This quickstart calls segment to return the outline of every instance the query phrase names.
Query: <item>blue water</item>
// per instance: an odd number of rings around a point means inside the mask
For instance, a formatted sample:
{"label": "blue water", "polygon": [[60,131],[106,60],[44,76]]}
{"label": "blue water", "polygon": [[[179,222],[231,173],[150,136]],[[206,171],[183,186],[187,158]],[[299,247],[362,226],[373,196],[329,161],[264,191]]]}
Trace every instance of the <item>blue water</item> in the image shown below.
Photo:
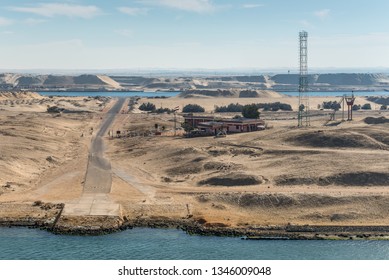
{"label": "blue water", "polygon": [[171,97],[176,96],[181,92],[72,92],[68,91],[70,92],[38,92],[42,95],[47,96],[82,96],[86,97],[91,96],[101,96],[122,97],[132,97],[136,96],[143,97]]}
{"label": "blue water", "polygon": [[[135,96],[144,97],[172,97],[177,96],[181,92],[38,92],[42,95],[47,96],[86,96],[84,97],[93,96],[101,96],[122,97],[131,97]],[[344,94],[351,95],[351,92],[342,92],[337,91],[333,92],[309,92],[309,96],[343,96]],[[389,92],[383,91],[374,91],[376,92],[370,91],[372,92],[354,92],[354,96],[373,96],[388,95],[389,97]],[[300,92],[279,92],[291,96],[298,96]]]}
{"label": "blue water", "polygon": [[369,260],[389,259],[389,241],[339,241],[317,240],[308,241],[304,240],[243,240],[239,238],[198,236],[189,235],[180,230],[154,229],[139,228],[102,236],[72,236],[56,235],[38,229],[18,228],[0,228],[0,259],[20,259],[24,260],[37,259],[68,259],[72,260],[85,259],[107,259],[128,260],[132,259],[147,260],[170,259],[176,260],[187,259],[236,259],[240,260],[249,259],[277,260],[304,259],[312,260],[317,259],[340,259],[344,260],[359,259]]}
{"label": "blue water", "polygon": [[[309,95],[312,96],[338,96],[340,97],[344,95],[344,94],[349,95],[353,94],[351,93],[353,92],[340,92],[342,91],[326,92],[321,91],[319,92],[309,92]],[[363,91],[355,91],[354,93],[353,91],[354,96],[378,96],[385,95],[389,96],[389,92],[385,91],[367,91],[369,92]],[[299,92],[280,92],[280,93],[292,96],[298,96],[299,94]]]}

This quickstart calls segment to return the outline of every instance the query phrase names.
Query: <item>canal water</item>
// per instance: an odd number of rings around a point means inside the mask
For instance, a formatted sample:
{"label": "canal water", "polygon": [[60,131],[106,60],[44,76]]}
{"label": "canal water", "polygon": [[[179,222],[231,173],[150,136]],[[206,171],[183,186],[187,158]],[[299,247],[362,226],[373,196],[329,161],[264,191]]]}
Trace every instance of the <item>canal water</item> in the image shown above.
{"label": "canal water", "polygon": [[72,96],[70,97],[81,96],[86,97],[93,96],[91,97],[97,96],[101,96],[122,97],[132,97],[136,96],[141,97],[172,97],[176,96],[181,93],[179,92],[119,92],[121,91],[116,92],[110,91],[111,92],[104,91],[98,92],[100,91],[92,92],[70,92],[72,91],[66,92],[57,91],[53,92],[39,92],[39,94],[46,96]]}
{"label": "canal water", "polygon": [[354,241],[350,240],[344,241],[318,240],[243,240],[239,238],[189,235],[180,230],[138,228],[101,236],[73,236],[57,235],[38,229],[0,227],[0,260],[35,260],[54,259],[65,260],[95,260],[99,259],[130,260],[213,260],[217,259],[226,260],[349,260],[370,260],[389,259],[389,241]]}
{"label": "canal water", "polygon": [[[54,91],[56,92],[38,92],[42,95],[47,96],[86,96],[84,97],[93,96],[100,96],[123,97],[132,97],[136,96],[143,97],[172,97],[176,96],[182,92],[108,92],[104,91],[100,92],[96,91],[97,92],[60,92]],[[309,96],[337,96],[342,97],[344,94],[351,95],[351,92],[345,92],[336,91],[332,92],[309,92]],[[389,96],[389,92],[385,91],[374,91],[376,92],[370,91],[372,92],[354,92],[353,94],[356,96]],[[290,96],[298,96],[300,92],[279,92]]]}

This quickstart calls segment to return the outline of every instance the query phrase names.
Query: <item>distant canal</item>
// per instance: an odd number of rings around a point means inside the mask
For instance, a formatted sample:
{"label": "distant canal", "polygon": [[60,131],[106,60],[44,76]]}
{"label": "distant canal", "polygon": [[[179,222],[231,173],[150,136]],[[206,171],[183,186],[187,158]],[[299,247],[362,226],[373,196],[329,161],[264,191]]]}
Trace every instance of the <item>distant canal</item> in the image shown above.
{"label": "distant canal", "polygon": [[[156,92],[124,92],[119,91],[117,92],[113,91],[79,92],[70,92],[52,91],[50,92],[38,92],[42,95],[47,96],[86,96],[84,97],[93,96],[100,96],[123,97],[132,97],[136,96],[143,97],[174,97],[182,93],[178,91]],[[309,92],[309,96],[337,96],[342,97],[344,94],[351,95],[351,92],[345,92],[336,91],[332,92]],[[360,91],[352,93],[356,96],[379,96],[384,95],[389,96],[389,92],[385,91],[380,91],[358,92]],[[300,92],[280,92],[280,93],[291,96],[298,96]]]}
{"label": "distant canal", "polygon": [[182,92],[125,92],[117,91],[119,92],[108,91],[104,91],[98,92],[100,91],[92,92],[67,92],[55,91],[53,92],[39,92],[39,94],[46,96],[69,96],[73,97],[78,96],[86,97],[93,96],[91,97],[97,96],[101,96],[122,97],[132,97],[136,96],[143,97],[172,97],[176,96]]}

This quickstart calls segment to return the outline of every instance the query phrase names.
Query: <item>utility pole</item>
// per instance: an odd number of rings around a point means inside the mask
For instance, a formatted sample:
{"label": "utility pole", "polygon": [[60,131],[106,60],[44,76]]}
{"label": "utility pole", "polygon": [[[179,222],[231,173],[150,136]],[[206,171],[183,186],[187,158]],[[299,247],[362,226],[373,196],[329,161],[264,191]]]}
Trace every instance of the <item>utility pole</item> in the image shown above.
{"label": "utility pole", "polygon": [[176,121],[177,123],[176,112],[179,110],[179,106],[178,106],[176,107],[175,107],[173,111],[174,113],[174,136],[176,136],[176,128],[177,130]]}
{"label": "utility pole", "polygon": [[174,136],[176,136],[176,110],[174,110]]}

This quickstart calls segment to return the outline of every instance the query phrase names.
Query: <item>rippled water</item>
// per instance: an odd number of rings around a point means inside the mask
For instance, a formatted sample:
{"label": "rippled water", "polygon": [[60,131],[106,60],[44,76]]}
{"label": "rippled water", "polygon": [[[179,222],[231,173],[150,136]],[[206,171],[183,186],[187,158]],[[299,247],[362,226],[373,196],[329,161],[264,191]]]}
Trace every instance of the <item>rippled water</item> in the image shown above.
{"label": "rippled water", "polygon": [[121,260],[140,259],[240,259],[273,259],[277,260],[298,259],[389,259],[389,241],[327,241],[271,240],[251,241],[238,238],[192,236],[180,230],[154,229],[139,228],[102,236],[72,236],[56,235],[38,229],[18,228],[0,228],[0,259],[20,259],[24,260],[33,259],[116,259]]}

